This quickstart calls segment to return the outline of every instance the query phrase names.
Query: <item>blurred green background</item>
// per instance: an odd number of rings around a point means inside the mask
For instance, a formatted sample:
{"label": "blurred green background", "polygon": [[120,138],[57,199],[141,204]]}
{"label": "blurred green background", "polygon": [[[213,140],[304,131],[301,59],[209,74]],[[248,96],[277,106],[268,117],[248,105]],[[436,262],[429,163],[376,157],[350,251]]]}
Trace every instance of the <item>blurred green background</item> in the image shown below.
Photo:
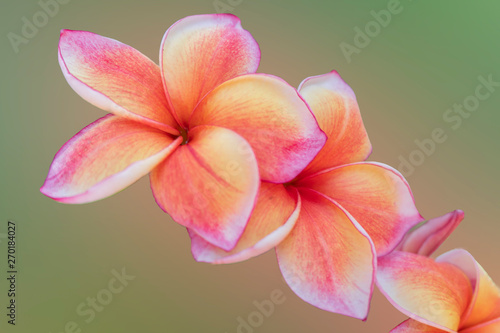
{"label": "blurred green background", "polygon": [[[1,2],[0,165],[0,237],[6,233],[7,219],[15,220],[18,227],[18,313],[16,326],[6,325],[7,282],[4,277],[7,246],[4,238],[0,238],[0,332],[64,332],[68,322],[74,321],[82,332],[237,332],[239,316],[246,318],[256,309],[253,302],[268,299],[275,288],[283,291],[287,299],[252,332],[387,332],[405,317],[389,305],[377,291],[367,323],[320,310],[302,301],[283,283],[273,251],[244,263],[222,266],[195,263],[191,257],[188,234],[155,205],[147,177],[112,198],[85,205],[64,205],[44,197],[39,191],[55,152],[73,135],[86,125],[104,114],[74,93],[64,79],[57,62],[57,46],[60,28],[87,30],[119,40],[136,48],[157,62],[160,42],[165,30],[178,19],[192,14],[216,12],[218,4],[240,17],[243,25],[259,42],[262,53],[261,71],[281,76],[296,87],[303,78],[336,69],[355,91],[374,150],[370,159],[399,167],[401,156],[407,160],[417,147],[414,141],[429,138],[433,129],[442,128],[448,137],[408,177],[422,215],[431,218],[459,208],[465,211],[467,218],[438,252],[460,247],[470,250],[499,285],[500,220],[499,190],[500,86],[455,130],[442,118],[446,110],[475,92],[479,75],[499,81],[500,3],[496,1],[402,1],[388,24],[377,31],[371,11],[386,10],[391,1],[321,1],[259,0],[125,1],[73,0],[59,6],[59,11],[15,52],[8,38],[10,32],[21,35],[24,17],[31,22],[41,9],[38,1],[6,1]],[[112,271],[123,269],[135,278],[87,323],[91,315],[77,315],[77,308],[91,296],[105,298]],[[355,27],[364,30],[367,23],[372,35],[369,45],[359,48],[348,62],[340,47],[342,42],[355,46]],[[73,332],[70,323],[66,331]]]}

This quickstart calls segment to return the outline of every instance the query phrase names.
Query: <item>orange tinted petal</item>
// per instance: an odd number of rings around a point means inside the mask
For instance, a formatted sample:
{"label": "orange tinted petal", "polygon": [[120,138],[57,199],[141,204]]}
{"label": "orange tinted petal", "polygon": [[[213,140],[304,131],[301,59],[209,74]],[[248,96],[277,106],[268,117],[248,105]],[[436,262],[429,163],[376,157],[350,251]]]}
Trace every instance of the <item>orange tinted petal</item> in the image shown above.
{"label": "orange tinted petal", "polygon": [[198,102],[210,91],[225,81],[242,74],[253,73],[257,70],[260,59],[260,51],[258,45],[249,32],[243,29],[239,20],[236,16],[229,14],[192,15],[178,21],[169,28],[165,34],[162,43],[160,57],[160,65],[162,69],[164,83],[176,116],[182,126],[187,126],[190,116]]}
{"label": "orange tinted petal", "polygon": [[458,331],[461,333],[499,333],[500,331],[500,317],[495,319],[487,322],[481,323],[475,326],[462,330]]}
{"label": "orange tinted petal", "polygon": [[192,242],[192,251],[193,255],[197,261],[208,262],[217,264],[239,262],[257,256],[271,249],[280,243],[291,231],[298,217],[300,210],[300,197],[294,188],[287,189],[281,184],[275,184],[262,182],[256,204],[245,230],[235,248],[228,252],[210,244],[201,237],[192,231],[189,231]]}
{"label": "orange tinted petal", "polygon": [[277,246],[277,255],[280,268],[285,280],[293,291],[305,301],[321,309],[362,319],[366,318],[373,287],[374,269],[376,259],[373,246],[365,232],[350,215],[343,210],[335,203],[316,192],[301,188],[300,193],[302,205],[299,217],[294,228],[287,238]]}
{"label": "orange tinted petal", "polygon": [[461,327],[463,329],[496,319],[500,317],[500,289],[492,280],[487,273],[473,257],[470,253],[462,249],[455,249],[444,254],[438,257],[435,261],[450,263],[460,268],[469,278],[473,287],[473,294],[472,299],[467,310],[463,315]]}
{"label": "orange tinted petal", "polygon": [[129,46],[112,39],[100,36],[91,32],[63,30],[60,37],[59,46],[59,62],[64,75],[71,87],[83,98],[94,105],[102,109],[113,113],[163,130],[173,134],[178,134],[177,125],[168,108],[168,104],[163,87],[160,69],[156,64],[140,52]]}
{"label": "orange tinted petal", "polygon": [[256,155],[263,180],[276,183],[284,183],[293,179],[314,157],[325,143],[326,137],[319,127],[308,107],[298,94],[296,90],[281,79],[270,75],[260,74],[250,74],[241,76],[226,82],[214,90],[202,101],[193,114],[190,125],[206,124],[224,127],[233,130],[245,138],[250,144]]}
{"label": "orange tinted petal", "polygon": [[371,162],[362,162],[342,166],[326,170],[302,179],[295,184],[299,187],[305,187],[313,189],[333,199],[351,214],[362,227],[367,231],[375,246],[378,256],[384,255],[396,247],[408,230],[423,220],[416,208],[409,185],[399,172],[384,164]]}
{"label": "orange tinted petal", "polygon": [[188,143],[179,147],[176,152],[151,172],[151,184],[156,201],[178,223],[192,229],[212,244],[230,251],[235,245],[243,232],[255,203],[260,183],[257,164],[254,156],[240,153],[251,151],[246,141],[232,130],[210,126],[200,126],[189,131],[190,138]]}
{"label": "orange tinted petal", "polygon": [[447,263],[438,263],[430,258],[411,253],[395,251],[378,259],[377,283],[381,291],[396,308],[414,319],[428,325],[450,332],[456,331],[459,327],[461,316],[467,307],[472,295],[472,290],[469,280],[465,274],[455,266]]}
{"label": "orange tinted petal", "polygon": [[307,167],[301,175],[302,177],[324,169],[346,164],[365,160],[371,152],[372,148],[364,126],[354,92],[343,80],[335,70],[326,74],[307,78],[300,85],[299,92],[309,105],[321,128],[326,134],[328,139],[324,147],[316,157]]}
{"label": "orange tinted petal", "polygon": [[41,189],[42,193],[58,201],[66,203],[84,203],[102,199],[119,191],[133,183],[146,174],[170,154],[180,143],[182,138],[175,140],[161,131],[134,121],[112,115],[108,115],[87,126],[66,143],[55,156],[44,184]]}

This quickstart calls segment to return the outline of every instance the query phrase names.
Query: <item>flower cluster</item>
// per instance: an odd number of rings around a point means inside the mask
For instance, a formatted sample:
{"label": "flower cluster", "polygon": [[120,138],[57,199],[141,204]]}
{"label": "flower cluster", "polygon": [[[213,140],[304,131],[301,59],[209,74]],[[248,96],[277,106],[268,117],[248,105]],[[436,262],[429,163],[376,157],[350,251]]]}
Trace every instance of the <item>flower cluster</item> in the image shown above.
{"label": "flower cluster", "polygon": [[259,45],[233,14],[194,15],[180,20],[167,29],[161,44],[159,66],[135,49],[117,41],[88,32],[63,30],[60,37],[58,55],[63,74],[72,88],[87,101],[109,113],[86,127],[67,142],[56,155],[40,192],[63,203],[87,203],[110,196],[149,173],[154,199],[176,222],[186,227],[192,242],[192,254],[197,261],[219,264],[243,261],[275,248],[280,269],[291,289],[306,302],[325,310],[366,320],[373,288],[376,284],[394,305],[412,318],[396,328],[392,332],[489,332],[500,329],[500,292],[477,262],[465,250],[453,250],[433,260],[428,257],[462,220],[463,212],[456,211],[419,225],[423,220],[417,209],[408,183],[398,171],[385,164],[366,161],[372,148],[361,117],[355,94],[336,71],[307,78],[295,89],[280,78],[267,74],[256,73],[260,59]]}

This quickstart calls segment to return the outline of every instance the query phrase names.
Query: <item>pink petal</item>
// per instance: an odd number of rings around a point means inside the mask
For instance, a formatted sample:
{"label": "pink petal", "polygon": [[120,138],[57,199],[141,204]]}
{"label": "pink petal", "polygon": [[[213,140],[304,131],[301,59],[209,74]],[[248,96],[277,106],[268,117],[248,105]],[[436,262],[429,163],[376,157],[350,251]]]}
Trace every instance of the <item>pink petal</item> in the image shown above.
{"label": "pink petal", "polygon": [[391,329],[390,333],[439,333],[448,332],[422,323],[418,321],[412,319],[408,319],[402,323],[392,330]]}
{"label": "pink petal", "polygon": [[101,199],[111,195],[123,189],[133,183],[146,174],[176,149],[181,142],[182,138],[175,140],[165,133],[151,127],[120,117],[108,115],[87,126],[66,143],[55,156],[44,184],[40,190],[44,194],[58,201],[66,203],[85,203]]}
{"label": "pink petal", "polygon": [[404,236],[408,230],[423,220],[416,208],[410,188],[403,176],[396,170],[384,164],[371,162],[361,162],[328,169],[300,180],[296,183],[296,187],[305,187],[313,189],[333,199],[353,216],[360,225],[365,229],[375,245],[379,257],[394,249]]}
{"label": "pink petal", "polygon": [[179,134],[175,120],[169,112],[167,100],[163,89],[160,69],[156,64],[140,52],[129,46],[112,39],[100,36],[91,32],[81,31],[62,30],[59,43],[59,62],[64,75],[69,84],[79,95],[92,104],[106,111],[158,128],[175,135]]}
{"label": "pink petal", "polygon": [[183,126],[187,126],[190,116],[198,102],[210,91],[225,81],[242,74],[255,73],[260,61],[260,51],[258,45],[249,32],[243,29],[239,20],[236,16],[228,14],[211,14],[190,16],[178,21],[169,28],[163,38],[160,54],[160,65],[162,69],[164,84],[179,123]]}
{"label": "pink petal", "polygon": [[287,189],[281,184],[275,184],[262,182],[256,204],[245,230],[235,248],[228,252],[210,244],[193,231],[188,230],[192,241],[192,252],[194,257],[197,261],[214,263],[215,264],[232,263],[249,259],[268,251],[280,243],[291,231],[299,215],[301,203],[297,191],[292,187]]}
{"label": "pink petal", "polygon": [[295,89],[279,78],[269,75],[257,74],[241,76],[226,82],[208,94],[195,111],[191,120],[190,125],[209,124],[229,128],[241,135],[249,142],[255,153],[263,180],[276,183],[285,183],[293,179],[314,157],[325,143],[326,137],[319,127],[314,117]]}
{"label": "pink petal", "polygon": [[151,172],[151,184],[156,201],[177,222],[191,229],[211,243],[226,250],[232,250],[243,232],[255,203],[260,183],[257,164],[254,155],[243,154],[238,150],[242,148],[251,152],[249,145],[243,138],[231,130],[212,126],[200,126],[189,131],[189,142],[185,145],[180,146],[177,151]]}
{"label": "pink petal", "polygon": [[493,320],[500,317],[500,288],[494,283],[486,272],[470,253],[461,249],[454,249],[440,256],[435,260],[438,262],[443,262],[455,265],[463,271],[468,277],[472,283],[473,291],[472,299],[467,310],[463,313],[461,328],[464,329],[486,322]]}
{"label": "pink petal", "polygon": [[415,253],[425,256],[430,256],[449,236],[464,218],[464,213],[460,210],[456,210],[442,216],[432,219],[431,219],[415,229],[408,232],[402,242],[398,245],[397,250]]}
{"label": "pink petal", "polygon": [[467,307],[472,295],[471,285],[466,275],[455,266],[448,263],[438,263],[430,258],[410,253],[396,251],[378,259],[377,278],[378,287],[387,298],[398,310],[416,320],[426,324],[448,332],[455,332],[459,327],[462,314]]}
{"label": "pink petal", "polygon": [[287,238],[277,246],[277,255],[280,268],[283,275],[290,288],[303,300],[321,309],[366,320],[370,300],[373,288],[374,270],[376,263],[375,252],[370,240],[366,233],[349,214],[333,201],[314,191],[303,189],[299,189],[302,205],[299,217],[294,228]]}
{"label": "pink petal", "polygon": [[321,151],[302,173],[301,177],[317,172],[324,169],[355,162],[363,161],[370,155],[372,148],[364,126],[354,92],[343,80],[336,71],[325,74],[307,78],[300,85],[299,92],[309,105],[321,128],[328,135],[328,140]]}

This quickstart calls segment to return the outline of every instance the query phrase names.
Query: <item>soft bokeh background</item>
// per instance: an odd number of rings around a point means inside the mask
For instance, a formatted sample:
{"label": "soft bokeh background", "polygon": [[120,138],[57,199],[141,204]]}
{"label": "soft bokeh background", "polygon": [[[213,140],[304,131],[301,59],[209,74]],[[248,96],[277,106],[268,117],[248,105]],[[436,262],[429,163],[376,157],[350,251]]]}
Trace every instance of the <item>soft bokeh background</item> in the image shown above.
{"label": "soft bokeh background", "polygon": [[[74,0],[60,6],[58,13],[15,53],[7,37],[9,31],[20,35],[24,16],[29,20],[41,9],[37,1],[1,1],[0,164],[0,233],[5,233],[8,218],[18,224],[18,315],[16,328],[6,324],[7,286],[5,278],[6,242],[0,237],[0,332],[64,332],[66,323],[75,320],[82,332],[237,332],[238,316],[245,318],[256,309],[252,302],[266,300],[275,288],[283,291],[287,300],[253,332],[386,332],[405,318],[377,293],[372,302],[372,310],[367,323],[319,310],[302,301],[291,292],[283,281],[272,252],[244,263],[222,266],[195,263],[190,254],[189,239],[184,229],[175,223],[155,205],[147,177],[112,198],[86,205],[64,205],[44,197],[39,192],[52,158],[62,144],[83,127],[104,114],[72,92],[60,71],[56,54],[59,32],[63,28],[88,30],[117,39],[138,49],[156,61],[163,32],[175,21],[187,15],[216,12],[213,0],[171,1],[129,1]],[[387,9],[388,0],[360,1],[220,0],[234,4],[230,7],[260,44],[263,56],[260,71],[281,76],[296,86],[303,78],[336,69],[355,90],[374,149],[371,159],[398,167],[400,155],[407,159],[417,147],[414,141],[429,138],[433,128],[442,128],[449,137],[408,177],[421,213],[429,219],[459,207],[466,212],[466,219],[438,252],[461,246],[472,252],[495,280],[500,283],[498,256],[500,248],[499,193],[500,87],[454,131],[443,119],[444,111],[474,93],[480,75],[499,81],[500,3],[495,1],[401,1],[402,11],[348,63],[339,46],[342,42],[354,44],[354,27],[364,28],[373,18],[369,12]],[[111,271],[123,269],[136,278],[89,323],[76,313],[77,306],[105,288],[112,277]]]}

